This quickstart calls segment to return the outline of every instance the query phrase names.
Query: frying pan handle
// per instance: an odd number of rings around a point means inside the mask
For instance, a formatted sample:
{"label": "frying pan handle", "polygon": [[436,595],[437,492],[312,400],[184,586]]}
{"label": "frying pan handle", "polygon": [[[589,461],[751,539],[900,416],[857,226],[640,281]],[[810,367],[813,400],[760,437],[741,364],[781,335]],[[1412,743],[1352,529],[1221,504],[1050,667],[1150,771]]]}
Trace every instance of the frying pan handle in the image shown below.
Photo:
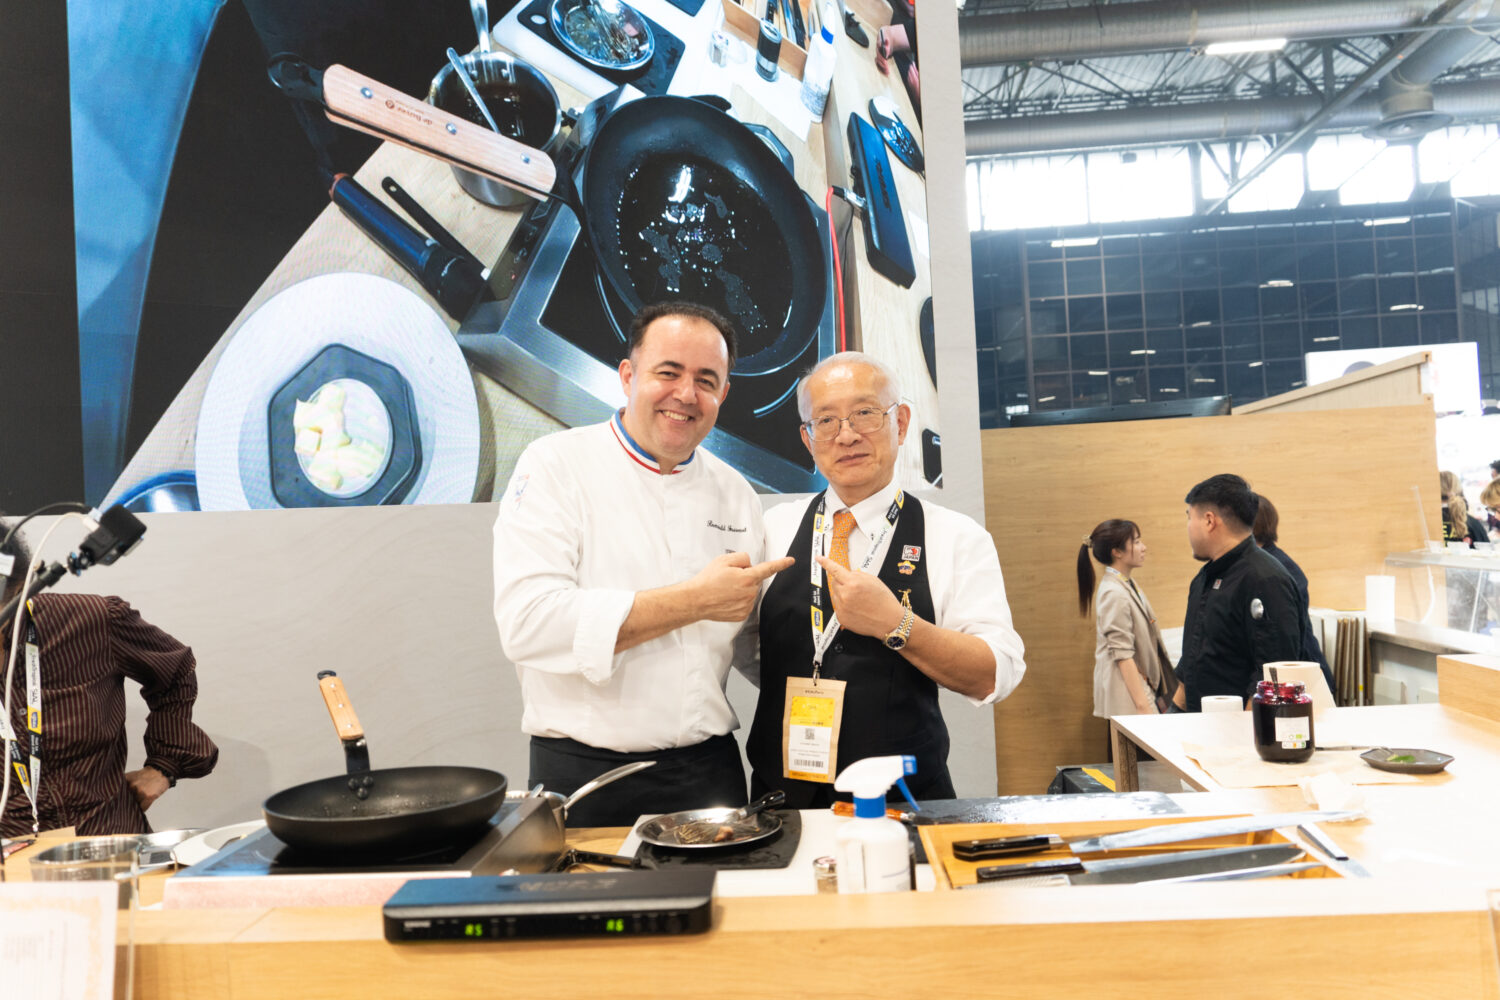
{"label": "frying pan handle", "polygon": [[320,673],[319,686],[324,700],[341,740],[346,742],[363,738],[364,732],[361,724],[350,702],[341,680],[332,670]]}
{"label": "frying pan handle", "polygon": [[548,154],[501,135],[410,96],[336,63],[322,73],[322,99],[331,120],[459,166],[531,195],[546,197],[551,192],[557,177],[554,165]]}

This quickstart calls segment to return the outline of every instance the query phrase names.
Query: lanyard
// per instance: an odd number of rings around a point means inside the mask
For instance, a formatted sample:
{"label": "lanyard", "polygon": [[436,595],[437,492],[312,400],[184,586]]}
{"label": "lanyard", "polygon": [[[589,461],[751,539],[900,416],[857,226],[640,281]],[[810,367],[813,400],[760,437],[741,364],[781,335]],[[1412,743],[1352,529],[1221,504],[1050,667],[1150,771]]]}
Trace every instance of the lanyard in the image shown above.
{"label": "lanyard", "polygon": [[38,803],[42,750],[40,661],[37,633],[34,622],[28,619],[26,631],[25,658],[27,702],[26,711],[26,724],[28,732],[28,752],[23,755],[19,739],[10,731],[9,720],[5,720],[8,736],[11,765],[30,804],[35,828],[39,826]]}
{"label": "lanyard", "polygon": [[[821,666],[825,653],[839,630],[839,624],[836,613],[829,616],[825,626],[822,613],[823,572],[817,557],[826,556],[829,552],[833,518],[825,515],[827,491],[819,499],[815,514],[811,544],[811,623],[813,639],[813,681],[819,680]],[[904,492],[899,491],[884,516],[885,524],[873,539],[865,558],[858,569],[866,572],[874,560],[885,538],[898,522],[904,501]]]}

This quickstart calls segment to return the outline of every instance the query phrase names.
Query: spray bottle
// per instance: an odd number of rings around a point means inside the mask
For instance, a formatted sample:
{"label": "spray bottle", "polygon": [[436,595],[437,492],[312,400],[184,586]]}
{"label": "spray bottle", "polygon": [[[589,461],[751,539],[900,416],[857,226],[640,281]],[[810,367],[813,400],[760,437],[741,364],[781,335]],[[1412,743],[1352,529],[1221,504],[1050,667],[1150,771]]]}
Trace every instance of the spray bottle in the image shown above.
{"label": "spray bottle", "polygon": [[905,891],[911,888],[911,864],[908,834],[903,824],[886,816],[885,793],[908,773],[915,773],[915,759],[909,755],[865,758],[844,769],[835,782],[835,790],[853,793],[856,817],[841,825],[837,830],[838,887],[840,893],[886,892]]}

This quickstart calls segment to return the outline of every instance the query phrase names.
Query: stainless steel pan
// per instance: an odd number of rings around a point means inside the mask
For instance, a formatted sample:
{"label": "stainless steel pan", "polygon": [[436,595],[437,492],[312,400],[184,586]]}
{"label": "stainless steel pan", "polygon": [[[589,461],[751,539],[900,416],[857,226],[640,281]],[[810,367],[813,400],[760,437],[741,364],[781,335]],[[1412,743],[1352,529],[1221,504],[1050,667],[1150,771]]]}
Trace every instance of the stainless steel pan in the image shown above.
{"label": "stainless steel pan", "polygon": [[[666,814],[642,822],[634,831],[642,841],[657,847],[694,850],[732,847],[765,839],[778,832],[782,826],[782,816],[764,811],[785,801],[785,792],[775,791],[764,796],[745,808],[723,807],[683,811]],[[703,830],[721,826],[731,828],[734,834],[720,841],[702,836]]]}

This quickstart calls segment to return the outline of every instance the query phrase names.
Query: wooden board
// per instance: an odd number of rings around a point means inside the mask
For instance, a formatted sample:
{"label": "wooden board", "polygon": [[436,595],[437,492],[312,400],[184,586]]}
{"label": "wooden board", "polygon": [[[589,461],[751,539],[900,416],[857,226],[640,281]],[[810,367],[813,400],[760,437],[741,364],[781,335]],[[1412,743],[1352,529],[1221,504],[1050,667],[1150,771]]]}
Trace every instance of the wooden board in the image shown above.
{"label": "wooden board", "polygon": [[[1151,826],[1205,821],[1225,816],[1170,816],[1107,822],[958,824],[919,827],[919,832],[929,860],[934,861],[934,869],[942,875],[937,881],[939,889],[955,889],[977,884],[976,870],[983,867],[1067,858],[1077,856],[1063,843],[1038,853],[1009,858],[978,861],[965,861],[954,856],[953,844],[962,840],[1043,835],[1055,835],[1062,838],[1093,837]],[[1277,831],[1259,831],[1252,833],[1203,839],[1175,844],[1111,851],[1108,858],[1146,857],[1173,853],[1180,850],[1281,844],[1291,842]],[[1337,877],[1328,868],[1320,867],[1282,877]]]}

